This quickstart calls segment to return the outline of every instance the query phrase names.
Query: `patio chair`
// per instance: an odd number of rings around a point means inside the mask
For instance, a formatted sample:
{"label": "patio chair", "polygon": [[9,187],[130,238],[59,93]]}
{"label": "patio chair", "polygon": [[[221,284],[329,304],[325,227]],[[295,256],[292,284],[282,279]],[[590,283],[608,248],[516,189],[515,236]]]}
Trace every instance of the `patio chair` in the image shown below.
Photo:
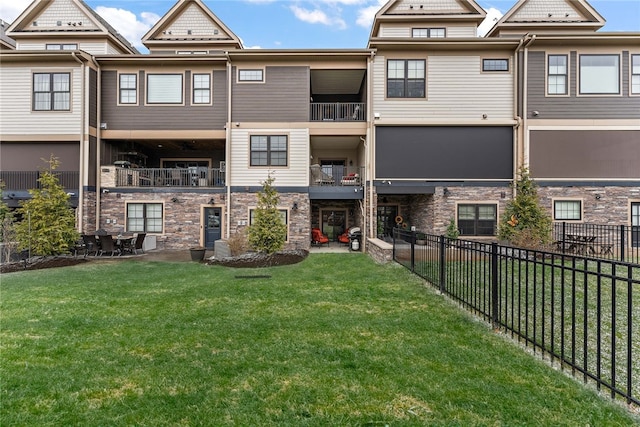
{"label": "patio chair", "polygon": [[136,237],[135,241],[132,247],[133,254],[137,254],[137,251],[140,250],[143,254],[144,252],[143,248],[143,244],[146,234],[147,233],[138,233]]}
{"label": "patio chair", "polygon": [[108,252],[113,256],[115,253],[119,253],[119,249],[117,249],[114,239],[111,235],[101,235],[100,238],[100,250],[98,254],[100,256]]}
{"label": "patio chair", "polygon": [[315,164],[310,166],[311,175],[312,183],[316,185],[333,185],[335,181],[333,177],[323,172],[319,164]]}
{"label": "patio chair", "polygon": [[83,244],[84,242],[85,248],[85,255],[91,255],[89,254],[97,255],[100,249],[100,247],[95,235],[89,234],[82,234]]}
{"label": "patio chair", "polygon": [[329,240],[328,236],[324,235],[320,229],[318,228],[313,228],[312,231],[312,244],[321,245],[326,243],[328,247],[329,245]]}
{"label": "patio chair", "polygon": [[338,237],[338,242],[341,243],[349,245],[350,244],[349,229],[350,228],[347,228],[344,233],[340,234]]}

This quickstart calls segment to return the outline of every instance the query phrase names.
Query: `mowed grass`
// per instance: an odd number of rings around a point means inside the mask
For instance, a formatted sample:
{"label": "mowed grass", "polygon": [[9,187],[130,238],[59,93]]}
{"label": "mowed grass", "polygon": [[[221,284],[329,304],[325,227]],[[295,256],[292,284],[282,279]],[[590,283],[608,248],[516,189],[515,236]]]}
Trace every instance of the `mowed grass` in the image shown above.
{"label": "mowed grass", "polygon": [[0,373],[1,377],[0,424],[4,426],[119,426],[378,426],[498,425],[613,426],[637,425],[640,420],[620,406],[552,368],[478,322],[398,265],[379,266],[362,254],[314,254],[298,265],[252,270],[244,270],[190,263],[123,261],[8,274],[1,277]]}

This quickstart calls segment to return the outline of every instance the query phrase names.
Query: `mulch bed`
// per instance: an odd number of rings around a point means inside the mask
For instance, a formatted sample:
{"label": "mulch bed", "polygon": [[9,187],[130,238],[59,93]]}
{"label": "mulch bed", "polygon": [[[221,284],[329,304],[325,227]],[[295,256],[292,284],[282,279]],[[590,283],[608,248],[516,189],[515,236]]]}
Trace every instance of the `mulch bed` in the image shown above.
{"label": "mulch bed", "polygon": [[70,266],[87,262],[88,259],[80,257],[66,256],[53,256],[49,257],[33,257],[27,260],[13,262],[0,265],[0,273],[6,273],[29,270],[34,270]]}

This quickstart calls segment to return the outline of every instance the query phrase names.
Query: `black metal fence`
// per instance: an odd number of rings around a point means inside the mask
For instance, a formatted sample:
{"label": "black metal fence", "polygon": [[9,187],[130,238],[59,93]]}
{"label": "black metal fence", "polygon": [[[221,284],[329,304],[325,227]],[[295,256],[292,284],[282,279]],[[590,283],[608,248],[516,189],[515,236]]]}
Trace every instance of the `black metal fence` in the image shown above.
{"label": "black metal fence", "polygon": [[628,404],[640,405],[640,265],[576,255],[513,248],[492,243],[448,239],[443,236],[419,234],[420,240],[416,241],[416,233],[398,229],[394,231],[393,259],[428,281],[465,307],[522,342],[545,355],[565,369],[570,369],[574,375],[595,383],[598,389],[606,389],[613,397],[623,397]]}
{"label": "black metal fence", "polygon": [[634,262],[640,263],[640,226],[614,225],[561,222],[554,222],[553,239],[556,250],[564,253]]}

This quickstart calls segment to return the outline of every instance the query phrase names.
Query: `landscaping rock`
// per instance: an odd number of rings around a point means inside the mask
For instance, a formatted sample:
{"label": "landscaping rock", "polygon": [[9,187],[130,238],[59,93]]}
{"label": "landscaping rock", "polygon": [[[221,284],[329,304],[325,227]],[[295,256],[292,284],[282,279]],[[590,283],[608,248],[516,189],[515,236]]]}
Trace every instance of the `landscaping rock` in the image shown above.
{"label": "landscaping rock", "polygon": [[308,256],[309,252],[306,250],[297,249],[277,252],[271,255],[260,253],[248,253],[234,257],[215,258],[207,261],[206,265],[221,265],[229,267],[242,268],[256,268],[276,266],[287,265],[298,263],[302,261]]}

